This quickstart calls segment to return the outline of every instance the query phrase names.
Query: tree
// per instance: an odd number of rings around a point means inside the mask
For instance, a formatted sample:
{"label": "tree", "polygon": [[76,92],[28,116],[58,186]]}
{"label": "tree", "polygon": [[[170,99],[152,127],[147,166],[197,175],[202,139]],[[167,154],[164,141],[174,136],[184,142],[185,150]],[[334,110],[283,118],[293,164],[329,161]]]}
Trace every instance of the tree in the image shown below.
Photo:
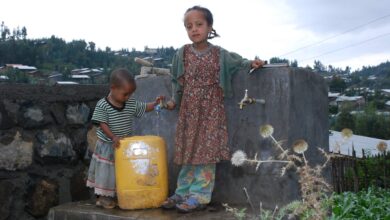
{"label": "tree", "polygon": [[15,31],[16,36],[14,37],[18,40],[21,39],[21,31],[19,26],[18,26]]}
{"label": "tree", "polygon": [[336,120],[335,127],[336,130],[340,131],[345,128],[348,128],[353,130],[355,129],[355,125],[354,116],[346,109],[342,109],[341,113],[338,116]]}
{"label": "tree", "polygon": [[21,35],[23,40],[26,40],[27,36],[27,29],[24,25],[21,31]]}
{"label": "tree", "polygon": [[341,78],[336,76],[333,76],[329,84],[330,91],[333,91],[342,92],[346,89],[347,85],[345,81]]}
{"label": "tree", "polygon": [[90,51],[95,51],[96,45],[95,43],[91,41],[92,42],[87,43],[90,45],[88,47]]}
{"label": "tree", "polygon": [[314,71],[322,73],[320,72],[326,72],[326,67],[320,62],[322,61],[316,60],[314,61],[314,65],[313,67]]}
{"label": "tree", "polygon": [[348,76],[351,72],[351,67],[347,66],[346,67],[344,71],[344,74],[348,74]]}
{"label": "tree", "polygon": [[293,60],[292,62],[291,60],[290,66],[293,67],[298,67],[298,61],[297,60]]}
{"label": "tree", "polygon": [[10,34],[10,29],[3,23],[5,22],[2,22],[1,27],[1,40],[4,41],[8,38]]}
{"label": "tree", "polygon": [[298,67],[298,62],[297,60],[289,61],[289,60],[284,58],[272,57],[270,60],[270,64],[279,63],[286,63],[290,65],[292,67]]}
{"label": "tree", "polygon": [[287,59],[275,57],[272,57],[270,60],[270,64],[277,63],[289,63],[289,60]]}
{"label": "tree", "polygon": [[390,118],[382,115],[378,115],[376,111],[376,107],[374,102],[371,102],[365,109],[365,110],[364,114],[359,114],[356,118],[356,122],[355,133],[359,135],[367,136],[372,137],[383,139],[389,139],[390,137]]}

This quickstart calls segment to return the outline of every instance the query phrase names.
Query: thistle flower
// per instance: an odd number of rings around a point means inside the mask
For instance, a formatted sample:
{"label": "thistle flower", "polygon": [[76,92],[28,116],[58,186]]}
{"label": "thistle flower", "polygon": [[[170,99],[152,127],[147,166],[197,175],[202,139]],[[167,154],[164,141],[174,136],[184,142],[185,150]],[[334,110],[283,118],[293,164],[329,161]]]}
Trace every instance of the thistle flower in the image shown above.
{"label": "thistle flower", "polygon": [[280,174],[281,177],[285,175],[286,171],[286,167],[282,167]]}
{"label": "thistle flower", "polygon": [[260,127],[260,134],[263,138],[267,138],[271,136],[273,134],[274,130],[274,129],[271,125],[267,124]]}
{"label": "thistle flower", "polygon": [[382,153],[383,153],[387,150],[387,146],[388,146],[386,142],[382,141],[380,141],[377,145],[377,150]]}
{"label": "thistle flower", "polygon": [[341,133],[343,138],[346,139],[348,139],[352,137],[353,136],[353,132],[352,130],[348,128],[343,128],[345,129],[342,129]]}
{"label": "thistle flower", "polygon": [[242,166],[245,162],[247,159],[247,154],[240,150],[238,150],[232,155],[231,162],[233,165],[239,167],[237,166]]}
{"label": "thistle flower", "polygon": [[308,145],[306,141],[302,139],[298,140],[296,140],[293,144],[293,148],[294,152],[299,153],[297,154],[302,154],[308,149]]}

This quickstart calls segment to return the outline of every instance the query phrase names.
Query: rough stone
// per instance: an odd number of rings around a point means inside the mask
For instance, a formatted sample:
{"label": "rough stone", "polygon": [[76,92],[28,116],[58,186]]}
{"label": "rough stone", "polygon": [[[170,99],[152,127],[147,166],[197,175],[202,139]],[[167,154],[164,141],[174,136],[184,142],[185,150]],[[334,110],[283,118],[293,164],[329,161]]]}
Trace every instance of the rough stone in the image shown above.
{"label": "rough stone", "polygon": [[26,142],[22,140],[19,132],[17,132],[14,137],[12,142],[10,144],[6,145],[0,143],[0,169],[10,170],[23,169],[31,165],[33,158],[33,143],[31,142]]}
{"label": "rough stone", "polygon": [[11,213],[10,214],[13,197],[13,192],[15,188],[13,184],[9,181],[5,180],[7,181],[0,181],[0,220],[4,220],[8,218]]}
{"label": "rough stone", "polygon": [[21,100],[19,99],[27,100],[35,102],[40,102],[44,101],[48,103],[57,102],[74,102],[95,101],[108,94],[109,90],[109,86],[105,85],[68,85],[60,86],[62,85],[50,86],[42,85],[22,84],[18,84],[18,86],[11,84],[4,84],[0,86],[0,100],[8,99],[11,100]]}
{"label": "rough stone", "polygon": [[8,121],[7,124],[7,126],[5,126],[5,129],[7,129],[12,126],[14,126],[17,122],[17,117],[20,107],[21,106],[17,103],[9,101],[11,100],[6,99],[5,98],[1,104],[0,102],[0,106],[3,104],[6,114],[5,114]]}
{"label": "rough stone", "polygon": [[[315,147],[328,148],[327,87],[322,77],[305,69],[295,68],[269,68],[256,71],[250,75],[243,72],[236,75],[233,80],[234,97],[225,99],[225,107],[228,120],[229,144],[232,153],[239,149],[245,151],[252,159],[257,152],[262,159],[277,155],[275,149],[269,140],[262,138],[259,134],[259,126],[270,123],[275,129],[274,136],[277,140],[285,140],[285,147],[289,147],[296,139],[305,139],[311,147],[307,153],[307,157],[310,162],[317,163],[324,160]],[[280,206],[290,202],[300,197],[299,187],[296,174],[290,171],[284,177],[280,179],[280,166],[274,164],[264,165],[256,172],[255,167],[234,168],[229,161],[218,164],[217,168],[216,185],[213,196],[213,201],[241,204],[246,203],[246,199],[242,189],[246,187],[254,203],[258,204],[260,200],[266,207],[272,208],[276,205]],[[166,140],[168,147],[170,191],[175,190],[178,167],[172,163],[174,147],[174,136],[178,110],[170,112],[164,111],[159,118],[153,113],[147,114],[136,122],[136,135],[160,135]],[[139,79],[135,97],[143,101],[152,101],[156,95],[171,96],[170,76],[155,76]],[[247,88],[249,97],[265,100],[265,104],[251,104],[240,110],[238,104],[244,95]]]}
{"label": "rough stone", "polygon": [[63,103],[51,103],[50,106],[50,112],[53,116],[54,119],[57,124],[62,125],[66,123],[65,112],[65,108]]}
{"label": "rough stone", "polygon": [[13,130],[0,130],[0,144],[7,145],[11,143],[14,139],[15,135],[17,131]]}
{"label": "rough stone", "polygon": [[85,154],[85,152],[88,146],[87,139],[87,129],[85,128],[77,128],[71,130],[69,136],[72,142],[73,148],[74,150],[79,156],[81,159]]}
{"label": "rough stone", "polygon": [[55,181],[46,179],[41,179],[43,180],[38,181],[33,188],[31,195],[26,206],[26,211],[28,212],[35,217],[41,217],[46,216],[50,209],[51,208],[59,204],[58,189],[58,185]]}
{"label": "rough stone", "polygon": [[89,118],[90,109],[89,108],[86,104],[82,103],[83,104],[72,105],[68,106],[66,112],[66,116],[68,123],[68,124],[75,125],[83,125],[87,123]]}
{"label": "rough stone", "polygon": [[64,133],[59,132],[55,130],[46,130],[48,129],[41,131],[36,135],[37,141],[38,139],[37,147],[37,151],[38,155],[42,158],[47,157],[66,159],[73,158],[75,155],[71,141]]}
{"label": "rough stone", "polygon": [[72,201],[77,201],[86,200],[90,199],[90,190],[86,187],[87,173],[88,169],[87,167],[83,167],[79,169],[72,175],[72,176],[70,180],[70,190]]}
{"label": "rough stone", "polygon": [[4,106],[0,103],[0,130],[8,129],[12,128],[15,124],[15,121],[13,120],[12,116],[9,115]]}
{"label": "rough stone", "polygon": [[20,115],[18,118],[18,124],[22,127],[28,129],[38,128],[42,127],[51,123],[52,121],[51,115],[46,110],[41,107],[37,105],[33,105],[30,103],[25,103],[25,105],[21,108]]}
{"label": "rough stone", "polygon": [[10,113],[12,113],[16,115],[18,113],[20,106],[18,103],[10,101],[11,100],[5,99],[4,98],[3,102],[5,109]]}

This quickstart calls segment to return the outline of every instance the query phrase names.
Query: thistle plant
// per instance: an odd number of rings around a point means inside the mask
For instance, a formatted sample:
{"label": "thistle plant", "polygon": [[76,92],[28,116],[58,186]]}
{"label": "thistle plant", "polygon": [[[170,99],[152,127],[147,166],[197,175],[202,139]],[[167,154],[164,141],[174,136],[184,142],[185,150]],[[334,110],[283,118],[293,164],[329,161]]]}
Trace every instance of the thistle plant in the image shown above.
{"label": "thistle plant", "polygon": [[[270,138],[281,152],[276,159],[270,158],[266,160],[261,160],[257,158],[257,152],[253,159],[248,159],[246,153],[241,150],[236,151],[233,155],[231,161],[234,166],[242,166],[247,163],[250,164],[256,164],[256,171],[262,163],[286,163],[281,169],[281,177],[285,174],[287,170],[295,168],[298,175],[302,200],[300,201],[295,201],[280,209],[276,206],[273,211],[263,210],[260,202],[260,211],[259,218],[263,220],[266,219],[282,219],[289,214],[290,215],[300,216],[303,219],[317,219],[319,220],[327,218],[327,208],[324,206],[323,201],[328,201],[326,193],[332,190],[329,184],[322,178],[322,172],[330,160],[332,156],[327,153],[322,149],[317,148],[326,159],[323,164],[312,167],[306,158],[305,153],[309,148],[309,144],[305,140],[301,139],[294,141],[291,147],[292,151],[282,148],[282,142],[276,140],[273,136],[274,128],[270,125],[265,125],[260,127],[260,135],[264,138]],[[353,133],[350,129],[345,129],[343,135],[346,139],[351,137]],[[245,194],[249,203],[253,210],[253,206],[246,188],[244,189]],[[229,208],[225,203],[226,210],[234,213],[234,209]],[[382,144],[381,144],[380,149],[387,148]],[[276,218],[277,215],[281,218]]]}
{"label": "thistle plant", "polygon": [[388,147],[387,143],[383,141],[380,141],[377,145],[376,147],[379,152],[383,154],[385,154],[386,150],[387,152],[387,147]]}
{"label": "thistle plant", "polygon": [[348,128],[343,128],[345,129],[342,129],[341,133],[343,138],[347,140],[353,136],[353,132],[352,130]]}
{"label": "thistle plant", "polygon": [[260,135],[264,138],[270,138],[277,147],[282,153],[278,156],[278,159],[282,159],[286,157],[288,153],[288,150],[285,150],[281,145],[282,141],[280,141],[278,142],[273,136],[274,129],[272,125],[267,124],[260,127]]}
{"label": "thistle plant", "polygon": [[346,144],[353,135],[353,131],[352,130],[348,128],[344,128],[344,130],[343,128],[341,132],[342,140],[340,141],[336,141],[333,147],[333,152],[335,152],[340,153],[341,147],[342,145]]}
{"label": "thistle plant", "polygon": [[256,164],[256,172],[262,163],[288,163],[291,161],[283,160],[275,160],[271,159],[263,160],[258,159],[257,152],[255,155],[253,159],[248,159],[246,153],[240,150],[238,150],[232,155],[231,162],[233,165],[238,167],[243,165],[247,162],[248,163]]}

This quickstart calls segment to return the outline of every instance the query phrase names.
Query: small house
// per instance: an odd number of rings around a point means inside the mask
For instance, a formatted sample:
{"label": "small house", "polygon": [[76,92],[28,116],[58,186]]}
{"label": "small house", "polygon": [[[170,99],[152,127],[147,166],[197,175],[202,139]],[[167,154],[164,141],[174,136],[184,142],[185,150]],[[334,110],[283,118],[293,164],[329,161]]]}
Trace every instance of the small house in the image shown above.
{"label": "small house", "polygon": [[385,103],[385,108],[390,110],[390,100]]}
{"label": "small house", "polygon": [[9,81],[9,77],[5,75],[0,75],[0,84],[3,83],[8,83]]}
{"label": "small house", "polygon": [[37,69],[36,67],[32,66],[25,65],[21,64],[6,64],[6,69],[11,69],[9,68],[16,69],[27,72],[36,71]]}
{"label": "small house", "polygon": [[359,108],[364,106],[365,102],[365,100],[363,96],[338,96],[336,100],[337,106],[340,108],[346,107]]}
{"label": "small house", "polygon": [[340,93],[336,93],[328,92],[328,99],[329,105],[333,106],[337,106],[337,104],[336,100],[340,95]]}
{"label": "small house", "polygon": [[71,80],[80,84],[91,84],[91,77],[87,75],[71,75],[70,78]]}
{"label": "small house", "polygon": [[382,89],[381,91],[382,95],[387,96],[385,97],[390,97],[390,89]]}

